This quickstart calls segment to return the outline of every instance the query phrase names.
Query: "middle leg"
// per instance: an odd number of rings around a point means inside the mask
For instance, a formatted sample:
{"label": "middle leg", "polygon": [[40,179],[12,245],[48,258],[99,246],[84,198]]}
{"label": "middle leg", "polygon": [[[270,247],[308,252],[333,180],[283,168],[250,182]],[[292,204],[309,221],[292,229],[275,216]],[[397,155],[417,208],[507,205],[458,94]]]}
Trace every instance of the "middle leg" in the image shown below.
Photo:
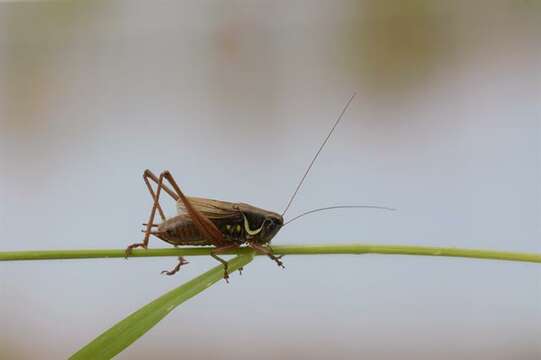
{"label": "middle leg", "polygon": [[229,282],[228,262],[216,255],[222,253],[223,253],[229,250],[238,248],[239,246],[236,244],[231,244],[219,247],[218,247],[212,250],[211,252],[211,256],[215,259],[223,264],[224,268],[224,279],[225,279],[228,284]]}

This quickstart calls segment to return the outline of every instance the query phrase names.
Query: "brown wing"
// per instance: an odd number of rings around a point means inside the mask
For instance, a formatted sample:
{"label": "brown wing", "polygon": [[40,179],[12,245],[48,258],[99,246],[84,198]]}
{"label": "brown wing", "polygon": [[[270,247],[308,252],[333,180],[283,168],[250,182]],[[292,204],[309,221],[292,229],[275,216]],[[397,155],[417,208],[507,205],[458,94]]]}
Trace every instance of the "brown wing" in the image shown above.
{"label": "brown wing", "polygon": [[[223,219],[225,218],[236,217],[240,215],[237,204],[233,203],[210,199],[204,198],[192,197],[188,197],[188,199],[194,208],[209,219]],[[182,201],[177,201],[177,210],[178,214],[188,214],[188,211]]]}

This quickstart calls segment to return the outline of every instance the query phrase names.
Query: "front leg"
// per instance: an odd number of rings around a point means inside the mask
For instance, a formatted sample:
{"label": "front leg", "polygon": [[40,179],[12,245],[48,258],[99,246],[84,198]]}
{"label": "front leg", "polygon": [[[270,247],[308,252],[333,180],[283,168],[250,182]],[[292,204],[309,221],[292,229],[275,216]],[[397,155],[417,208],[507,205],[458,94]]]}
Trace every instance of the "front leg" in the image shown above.
{"label": "front leg", "polygon": [[284,256],[283,255],[277,256],[274,255],[271,249],[262,245],[254,243],[249,243],[248,245],[259,253],[263,255],[266,255],[271,259],[276,262],[277,265],[285,269],[285,267],[280,259]]}

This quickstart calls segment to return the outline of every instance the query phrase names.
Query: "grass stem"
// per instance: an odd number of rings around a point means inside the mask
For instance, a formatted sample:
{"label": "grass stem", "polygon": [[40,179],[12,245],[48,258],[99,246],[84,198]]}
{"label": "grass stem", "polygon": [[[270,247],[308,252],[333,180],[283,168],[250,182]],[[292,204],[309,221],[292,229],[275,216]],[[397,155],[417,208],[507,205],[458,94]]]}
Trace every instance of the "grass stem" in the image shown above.
{"label": "grass stem", "polygon": [[[289,245],[273,246],[274,253],[278,255],[312,255],[335,254],[382,254],[405,255],[437,256],[500,260],[541,263],[541,254],[533,253],[515,252],[480,249],[471,249],[448,247],[415,246],[403,245],[345,244],[341,245]],[[85,249],[81,250],[57,250],[0,252],[0,261],[29,260],[78,259],[105,258],[121,258],[125,257],[124,249]],[[187,247],[183,248],[135,249],[130,257],[196,256],[208,256],[212,248],[208,247]],[[250,248],[241,248],[236,250],[232,250],[226,253],[239,255],[251,252]]]}

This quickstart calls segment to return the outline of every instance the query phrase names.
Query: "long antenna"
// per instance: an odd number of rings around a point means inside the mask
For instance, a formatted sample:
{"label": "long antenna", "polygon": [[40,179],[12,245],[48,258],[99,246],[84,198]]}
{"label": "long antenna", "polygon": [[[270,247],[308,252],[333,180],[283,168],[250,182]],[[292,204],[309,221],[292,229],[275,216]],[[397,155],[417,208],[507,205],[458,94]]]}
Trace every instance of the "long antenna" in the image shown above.
{"label": "long antenna", "polygon": [[348,108],[350,104],[356,95],[356,92],[354,92],[351,97],[348,101],[326,137],[312,160],[297,186],[286,207],[282,214],[283,217],[287,211],[292,203],[304,181],[316,160],[332,134],[344,115]]}
{"label": "long antenna", "polygon": [[359,205],[341,205],[339,206],[332,206],[321,208],[314,209],[309,211],[307,211],[291,219],[284,223],[284,226],[306,215],[317,212],[334,209],[356,208],[366,208],[379,209],[393,211],[397,209],[386,207],[377,206]]}

